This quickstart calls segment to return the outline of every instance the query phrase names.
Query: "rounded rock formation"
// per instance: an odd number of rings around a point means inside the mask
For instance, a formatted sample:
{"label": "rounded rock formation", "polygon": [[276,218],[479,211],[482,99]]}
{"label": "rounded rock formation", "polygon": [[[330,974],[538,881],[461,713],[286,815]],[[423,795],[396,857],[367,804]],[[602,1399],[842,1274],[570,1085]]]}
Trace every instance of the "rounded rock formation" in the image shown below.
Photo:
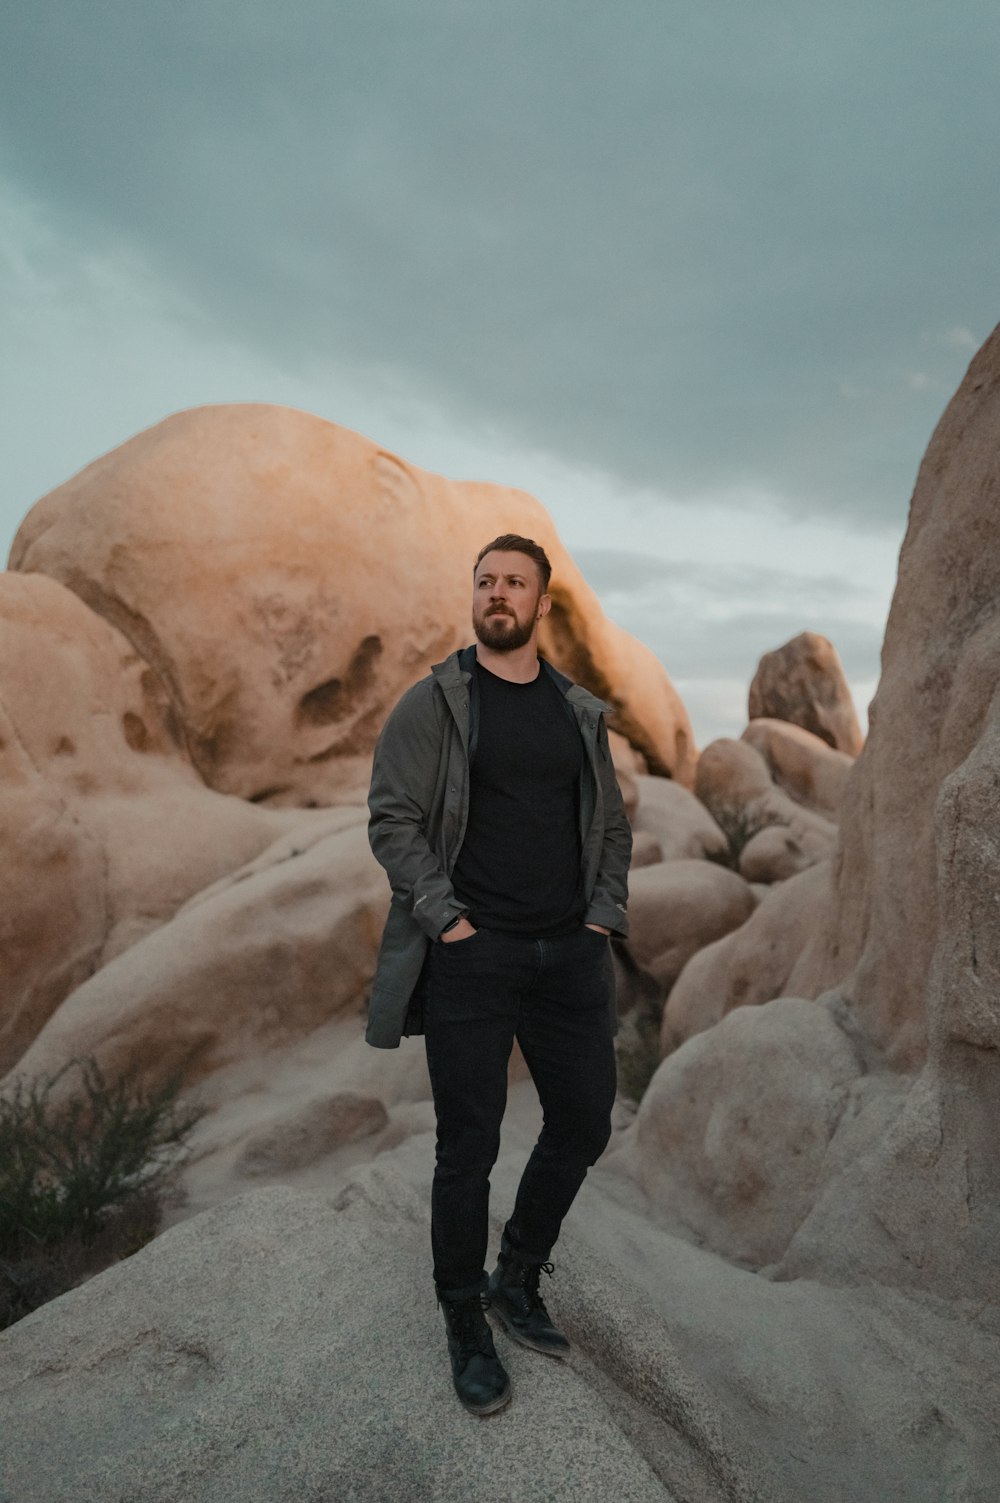
{"label": "rounded rock formation", "polygon": [[662,1017],[660,1048],[665,1056],[692,1036],[714,1025],[735,1007],[761,1005],[789,992],[798,997],[816,996],[816,992],[804,989],[796,968],[813,935],[829,921],[833,899],[829,862],[822,862],[770,890],[742,926],[696,952],[686,965],[670,991]]}
{"label": "rounded rock formation", "polygon": [[728,841],[702,803],[688,790],[675,781],[662,778],[639,775],[634,778],[636,793],[636,805],[632,820],[635,833],[649,835],[657,842],[664,860],[693,859],[720,856],[728,850]]}
{"label": "rounded rock formation", "polygon": [[774,826],[781,827],[794,843],[793,860],[772,848],[769,863],[751,861],[748,880],[774,880],[828,857],[834,848],[838,829],[831,820],[799,804],[773,782],[768,765],[758,751],[746,741],[720,737],[703,750],[697,767],[695,792],[736,850],[742,852],[755,835]]}
{"label": "rounded rock formation", "polygon": [[824,1005],[783,997],[758,1008],[736,1010],[715,1027],[692,1038],[660,1065],[641,1103],[636,1122],[636,1152],[641,1183],[657,1205],[675,1215],[717,1251],[759,1266],[778,1260],[811,1207],[821,1180],[824,1159],[861,1066],[849,1041]]}
{"label": "rounded rock formation", "polygon": [[813,632],[803,632],[780,647],[762,656],[751,684],[748,699],[748,719],[769,718],[790,722],[814,734],[833,748],[852,756],[858,756],[864,740],[847,681],[837,652],[828,638]]}
{"label": "rounded rock formation", "polygon": [[695,952],[744,923],[755,908],[755,899],[747,884],[737,874],[714,863],[700,860],[671,860],[633,870],[629,876],[630,953],[640,967],[665,987],[669,987]]}
{"label": "rounded rock formation", "polygon": [[169,919],[191,895],[250,859],[282,834],[323,816],[257,808],[207,789],[187,759],[162,681],[121,634],[58,582],[39,574],[0,574],[0,837],[5,855],[0,880],[0,948],[3,958],[0,1004],[0,1073],[12,1065],[67,994],[120,953]]}
{"label": "rounded rock formation", "polygon": [[854,759],[845,753],[832,749],[819,737],[797,725],[773,719],[758,719],[750,722],[741,737],[761,754],[775,782],[797,802],[835,822],[838,818],[847,779],[854,765]]}
{"label": "rounded rock formation", "polygon": [[363,796],[368,757],[384,719],[403,691],[452,649],[470,640],[471,571],[478,550],[494,536],[510,531],[534,536],[553,562],[552,609],[543,625],[542,648],[555,664],[612,704],[611,724],[645,755],[651,769],[691,783],[696,753],[688,717],[666,674],[651,652],[608,619],[560,542],[545,509],[528,494],[494,485],[452,482],[413,467],[354,432],[292,409],[249,404],[200,408],[174,415],[98,460],[32,507],[14,540],[9,567],[56,577],[120,630],[162,677],[195,766],[209,786],[257,803],[300,805],[339,803]]}

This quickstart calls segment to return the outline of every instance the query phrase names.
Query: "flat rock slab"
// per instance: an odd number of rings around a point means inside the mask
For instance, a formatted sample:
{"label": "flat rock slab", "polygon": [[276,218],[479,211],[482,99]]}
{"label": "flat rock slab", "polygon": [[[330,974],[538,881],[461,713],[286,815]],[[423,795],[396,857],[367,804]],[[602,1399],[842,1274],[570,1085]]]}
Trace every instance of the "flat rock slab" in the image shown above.
{"label": "flat rock slab", "polygon": [[7,1503],[229,1503],[407,1500],[491,1500],[614,1499],[661,1503],[675,1496],[635,1449],[598,1393],[573,1367],[503,1344],[516,1396],[507,1410],[484,1421],[463,1411],[452,1392],[442,1321],[429,1288],[426,1215],[398,1177],[373,1175],[342,1198],[342,1207],[281,1186],[236,1198],[164,1233],[139,1254],[30,1316],[0,1337],[0,1497]]}

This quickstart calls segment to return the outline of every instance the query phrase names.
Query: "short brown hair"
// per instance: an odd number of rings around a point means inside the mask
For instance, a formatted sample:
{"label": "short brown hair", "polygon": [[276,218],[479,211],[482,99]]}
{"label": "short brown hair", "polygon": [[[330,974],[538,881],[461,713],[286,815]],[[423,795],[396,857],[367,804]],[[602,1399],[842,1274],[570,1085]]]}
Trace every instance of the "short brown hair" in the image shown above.
{"label": "short brown hair", "polygon": [[543,593],[547,592],[552,571],[550,562],[543,548],[533,540],[516,534],[506,534],[498,537],[483,547],[477,556],[474,567],[474,575],[483,557],[492,551],[519,552],[528,556],[536,563]]}

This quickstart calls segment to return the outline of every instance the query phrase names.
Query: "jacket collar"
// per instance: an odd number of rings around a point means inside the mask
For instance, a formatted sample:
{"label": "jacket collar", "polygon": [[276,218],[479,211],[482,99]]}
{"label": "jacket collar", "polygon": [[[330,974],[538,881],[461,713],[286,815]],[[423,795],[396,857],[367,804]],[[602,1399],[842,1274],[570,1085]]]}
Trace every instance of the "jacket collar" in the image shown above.
{"label": "jacket collar", "polygon": [[[470,681],[475,661],[475,644],[451,652],[446,659],[432,667],[431,672],[446,694],[461,690]],[[574,706],[597,713],[609,710],[610,706],[582,686],[575,683],[557,669],[544,658],[540,658],[541,665],[560,691]]]}

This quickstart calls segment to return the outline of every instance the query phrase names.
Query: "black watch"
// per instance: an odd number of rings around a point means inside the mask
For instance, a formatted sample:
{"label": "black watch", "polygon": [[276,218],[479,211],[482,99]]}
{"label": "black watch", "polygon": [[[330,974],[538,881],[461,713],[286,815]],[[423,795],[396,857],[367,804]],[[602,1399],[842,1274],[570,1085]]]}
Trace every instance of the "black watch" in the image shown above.
{"label": "black watch", "polygon": [[439,936],[447,933],[456,926],[464,916],[460,914],[451,920],[440,932]]}

